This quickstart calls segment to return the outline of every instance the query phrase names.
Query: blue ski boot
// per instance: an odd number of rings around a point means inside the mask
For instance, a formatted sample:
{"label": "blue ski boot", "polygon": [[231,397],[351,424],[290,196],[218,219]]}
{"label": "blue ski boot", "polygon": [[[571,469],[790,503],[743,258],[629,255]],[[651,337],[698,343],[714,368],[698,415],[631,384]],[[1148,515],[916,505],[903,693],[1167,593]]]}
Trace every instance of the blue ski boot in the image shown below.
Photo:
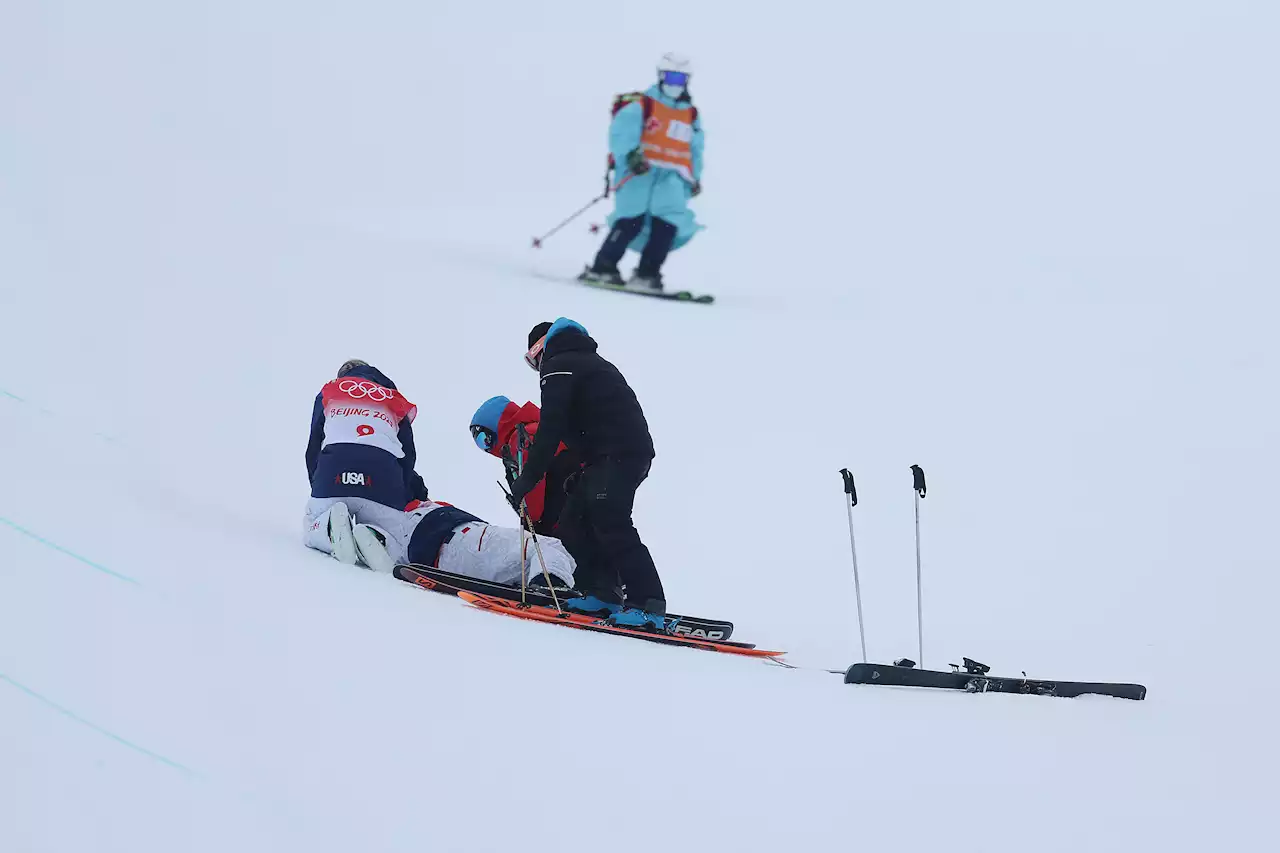
{"label": "blue ski boot", "polygon": [[622,605],[602,600],[593,594],[586,594],[580,597],[568,599],[564,605],[566,609],[575,613],[594,616],[610,616],[622,610]]}
{"label": "blue ski boot", "polygon": [[609,624],[619,627],[662,632],[666,631],[665,602],[658,599],[648,599],[642,607],[629,606],[614,613],[608,617]]}

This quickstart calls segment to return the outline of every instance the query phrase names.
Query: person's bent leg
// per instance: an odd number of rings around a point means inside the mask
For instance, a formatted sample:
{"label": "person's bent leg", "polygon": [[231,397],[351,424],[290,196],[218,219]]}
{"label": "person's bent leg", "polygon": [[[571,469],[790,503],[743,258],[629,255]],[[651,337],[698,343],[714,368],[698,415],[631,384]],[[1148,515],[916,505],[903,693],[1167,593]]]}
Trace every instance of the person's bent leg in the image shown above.
{"label": "person's bent leg", "polygon": [[618,266],[629,244],[640,234],[644,224],[644,216],[616,219],[588,272],[598,276],[608,276],[619,277]]}
{"label": "person's bent leg", "polygon": [[353,535],[351,516],[347,505],[339,498],[313,498],[308,501],[304,515],[303,543],[308,547],[331,555],[343,563],[354,565],[358,559],[358,551]]}
{"label": "person's bent leg", "polygon": [[614,567],[626,589],[626,606],[639,608],[651,613],[664,614],[666,606],[665,593],[651,554],[634,526],[632,515],[636,490],[647,476],[649,465],[647,461],[611,461],[599,466],[604,470],[600,482],[592,491],[591,522],[601,561]]}
{"label": "person's bent leg", "polygon": [[652,217],[649,238],[642,252],[640,260],[635,272],[635,278],[661,285],[661,269],[669,254],[677,234],[677,229],[674,224],[658,217]]}

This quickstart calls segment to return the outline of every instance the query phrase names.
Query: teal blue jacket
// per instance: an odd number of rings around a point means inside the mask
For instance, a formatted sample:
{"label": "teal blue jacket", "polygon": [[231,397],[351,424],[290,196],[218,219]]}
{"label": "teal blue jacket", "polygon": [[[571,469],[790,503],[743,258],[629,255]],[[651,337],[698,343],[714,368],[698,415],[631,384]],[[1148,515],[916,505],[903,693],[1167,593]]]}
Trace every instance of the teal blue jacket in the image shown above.
{"label": "teal blue jacket", "polygon": [[[676,226],[677,235],[672,249],[678,249],[686,243],[701,229],[688,205],[692,195],[692,186],[676,171],[655,166],[645,175],[634,175],[626,168],[627,154],[640,146],[644,124],[643,103],[636,101],[622,108],[615,115],[609,129],[609,149],[618,168],[614,183],[628,179],[615,193],[615,210],[608,220],[611,227],[616,219],[644,216],[660,217]],[[704,134],[700,115],[693,123],[692,154],[692,170],[695,180],[700,180],[703,168]],[[644,94],[668,106],[680,107],[685,105],[663,95],[656,84]],[[642,250],[650,235],[647,221],[645,227],[629,248],[638,252]]]}

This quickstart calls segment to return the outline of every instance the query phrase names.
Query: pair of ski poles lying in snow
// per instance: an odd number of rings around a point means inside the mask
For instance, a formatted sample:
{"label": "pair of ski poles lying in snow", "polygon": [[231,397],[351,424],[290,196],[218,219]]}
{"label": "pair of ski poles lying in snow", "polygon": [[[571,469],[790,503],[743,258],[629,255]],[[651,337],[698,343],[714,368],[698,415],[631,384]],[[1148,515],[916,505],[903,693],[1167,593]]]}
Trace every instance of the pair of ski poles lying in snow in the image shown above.
{"label": "pair of ski poles lying in snow", "polygon": [[[915,542],[917,605],[918,649],[919,665],[924,668],[922,614],[922,572],[920,522],[920,502],[926,495],[927,488],[923,469],[918,465],[912,465],[915,513]],[[862,658],[862,662],[867,663],[865,634],[853,519],[853,507],[857,506],[858,501],[854,479],[850,471],[845,468],[840,471],[844,485],[844,492],[848,497],[848,521],[855,585],[855,592]]]}

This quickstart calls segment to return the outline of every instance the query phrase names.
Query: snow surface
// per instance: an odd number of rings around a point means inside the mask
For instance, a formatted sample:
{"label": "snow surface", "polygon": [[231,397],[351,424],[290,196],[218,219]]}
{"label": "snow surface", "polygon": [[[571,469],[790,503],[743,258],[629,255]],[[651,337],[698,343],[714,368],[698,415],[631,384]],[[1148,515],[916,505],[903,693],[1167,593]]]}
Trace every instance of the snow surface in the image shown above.
{"label": "snow surface", "polygon": [[[38,2],[0,9],[0,619],[0,851],[110,851],[737,850],[1265,850],[1276,789],[1275,688],[1263,678],[1275,649],[1278,311],[1280,11],[1273,2],[687,3],[670,10],[580,2]],[[528,327],[561,314],[585,323],[634,384],[651,420],[659,455],[636,512],[677,610],[736,619],[739,638],[789,650],[798,670],[502,619],[307,552],[299,544],[306,420],[312,395],[340,361],[356,355],[384,367],[418,405],[419,467],[437,497],[503,520],[496,462],[474,451],[465,426],[490,394],[536,399],[536,380],[520,359]],[[528,241],[599,191],[608,103],[615,92],[646,85],[655,56],[670,48],[691,52],[708,136],[702,235],[669,262],[669,279],[721,297],[714,308],[655,304],[558,283],[597,248],[583,218],[534,253]],[[976,657],[1006,674],[1145,682],[1148,701],[981,696],[844,686],[834,674],[859,656],[839,467],[858,474],[857,530],[870,657],[916,656],[911,463],[924,465],[932,488],[923,506],[926,664]]]}

